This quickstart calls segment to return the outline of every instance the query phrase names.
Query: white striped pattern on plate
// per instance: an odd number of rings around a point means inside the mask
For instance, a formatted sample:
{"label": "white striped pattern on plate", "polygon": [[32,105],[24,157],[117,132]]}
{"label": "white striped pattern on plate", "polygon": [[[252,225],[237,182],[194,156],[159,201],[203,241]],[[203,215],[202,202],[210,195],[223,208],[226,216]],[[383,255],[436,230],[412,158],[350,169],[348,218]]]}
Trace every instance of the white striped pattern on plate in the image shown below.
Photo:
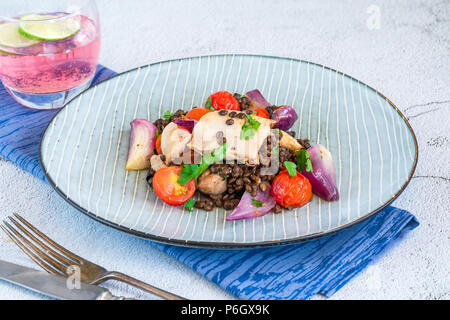
{"label": "white striped pattern on plate", "polygon": [[[82,93],[57,114],[46,130],[41,145],[41,162],[48,180],[72,204],[83,212],[113,227],[155,240],[184,245],[220,247],[259,246],[301,240],[338,230],[364,218],[390,203],[407,185],[415,168],[417,157],[417,146],[414,134],[405,118],[386,98],[363,83],[339,72],[317,64],[293,59],[250,55],[220,55],[172,60],[138,68],[112,78]],[[260,89],[269,102],[278,105],[292,105],[299,114],[299,121],[294,127],[298,136],[326,146],[334,156],[341,199],[337,202],[328,203],[316,197],[305,207],[275,215],[271,214],[253,220],[229,222],[225,220],[227,212],[218,209],[210,213],[199,210],[190,213],[182,208],[168,206],[156,197],[145,181],[147,172],[128,172],[124,170],[127,154],[130,127],[129,123],[135,118],[149,118],[153,121],[161,117],[166,110],[189,109],[195,105],[202,105],[211,93],[221,90],[244,93],[255,88]]]}

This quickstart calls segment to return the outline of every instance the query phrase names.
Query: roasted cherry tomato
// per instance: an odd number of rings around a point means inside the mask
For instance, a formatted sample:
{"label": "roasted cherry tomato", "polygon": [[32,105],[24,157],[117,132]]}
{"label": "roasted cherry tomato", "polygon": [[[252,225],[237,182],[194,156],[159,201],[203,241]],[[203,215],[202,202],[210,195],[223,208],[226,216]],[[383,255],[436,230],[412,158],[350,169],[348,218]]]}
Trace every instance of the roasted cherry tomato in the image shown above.
{"label": "roasted cherry tomato", "polygon": [[290,176],[287,170],[285,170],[279,173],[272,183],[271,194],[274,200],[280,205],[286,208],[291,207],[299,207],[303,206],[309,202],[313,197],[311,184],[308,179],[301,174],[297,172],[297,176],[293,177]]}
{"label": "roasted cherry tomato", "polygon": [[185,203],[192,197],[196,190],[195,183],[194,179],[190,180],[185,186],[181,185],[177,182],[180,177],[180,172],[182,169],[182,167],[176,166],[159,169],[155,174],[153,178],[152,184],[155,192],[160,199],[167,203],[171,205],[181,205]]}
{"label": "roasted cherry tomato", "polygon": [[157,138],[155,144],[155,148],[158,154],[162,154],[161,143],[162,135],[160,134]]}
{"label": "roasted cherry tomato", "polygon": [[209,100],[211,99],[211,107],[215,109],[216,110],[220,110],[224,109],[229,110],[233,110],[240,111],[240,105],[238,101],[234,98],[232,94],[226,91],[221,91],[215,93],[209,97],[207,101],[205,106],[207,105]]}
{"label": "roasted cherry tomato", "polygon": [[270,117],[269,113],[266,109],[262,108],[256,108],[252,110],[256,112],[256,116],[268,119],[270,119]]}
{"label": "roasted cherry tomato", "polygon": [[201,118],[206,114],[212,112],[212,111],[206,108],[196,108],[194,109],[193,109],[187,113],[186,117],[192,120],[200,121]]}

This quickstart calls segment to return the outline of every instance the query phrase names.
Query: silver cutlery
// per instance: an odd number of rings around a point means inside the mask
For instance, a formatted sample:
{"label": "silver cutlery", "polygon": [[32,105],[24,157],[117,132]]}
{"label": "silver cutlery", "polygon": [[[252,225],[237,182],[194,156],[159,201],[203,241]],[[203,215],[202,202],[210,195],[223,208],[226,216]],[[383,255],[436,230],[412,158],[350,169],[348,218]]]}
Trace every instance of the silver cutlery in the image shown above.
{"label": "silver cutlery", "polygon": [[122,273],[114,271],[110,271],[73,253],[60,245],[48,237],[32,225],[17,213],[13,216],[8,217],[11,223],[3,221],[4,225],[0,226],[13,241],[31,258],[46,271],[52,274],[64,277],[68,277],[72,275],[75,269],[79,273],[80,281],[94,285],[98,285],[109,280],[115,280],[126,283],[132,286],[153,294],[164,299],[173,300],[182,300],[184,298],[155,287]]}
{"label": "silver cutlery", "polygon": [[40,293],[42,293],[54,298],[68,300],[127,300],[123,297],[117,297],[113,295],[106,289],[102,287],[81,282],[74,286],[69,285],[67,279],[60,276],[50,274],[15,264],[0,260],[0,279],[2,279]]}

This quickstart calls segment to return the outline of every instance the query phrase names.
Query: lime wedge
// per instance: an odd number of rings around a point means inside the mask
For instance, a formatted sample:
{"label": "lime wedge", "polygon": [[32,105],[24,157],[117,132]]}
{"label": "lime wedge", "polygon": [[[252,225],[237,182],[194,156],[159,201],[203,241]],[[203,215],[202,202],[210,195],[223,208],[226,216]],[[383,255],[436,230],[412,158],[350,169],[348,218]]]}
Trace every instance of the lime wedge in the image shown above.
{"label": "lime wedge", "polygon": [[39,43],[39,41],[33,40],[23,36],[19,33],[18,29],[18,25],[15,23],[2,23],[0,26],[0,46],[7,48],[23,48],[31,46]]}
{"label": "lime wedge", "polygon": [[49,41],[55,41],[70,38],[79,32],[81,28],[80,20],[75,17],[60,20],[45,22],[47,20],[51,20],[65,15],[46,15],[30,14],[21,17],[20,20],[25,21],[43,21],[38,23],[33,23],[21,22],[19,25],[19,33],[30,39]]}

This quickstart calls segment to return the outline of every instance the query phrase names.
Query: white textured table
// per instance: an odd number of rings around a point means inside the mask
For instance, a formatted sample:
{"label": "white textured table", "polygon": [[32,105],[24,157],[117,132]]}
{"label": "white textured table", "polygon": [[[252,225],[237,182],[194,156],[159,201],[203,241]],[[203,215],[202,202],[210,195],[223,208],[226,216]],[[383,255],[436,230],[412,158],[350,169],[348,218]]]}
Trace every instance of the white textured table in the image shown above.
{"label": "white textured table", "polygon": [[[317,62],[349,74],[382,92],[398,106],[410,120],[419,141],[420,156],[415,176],[406,190],[394,204],[415,213],[422,225],[377,262],[339,291],[332,299],[450,299],[450,163],[450,1],[389,1],[385,0],[355,1],[264,1],[253,0],[211,1],[184,1],[98,0],[102,23],[103,39],[101,63],[117,71],[122,71],[141,65],[171,58],[222,53],[248,53],[285,56]],[[125,272],[151,283],[192,299],[229,299],[231,296],[177,261],[153,248],[144,241],[108,228],[79,213],[58,196],[49,186],[4,160],[0,160],[0,219],[14,212],[21,213],[57,240],[80,255],[113,269]],[[35,265],[0,233],[0,258],[25,265]],[[45,297],[0,281],[0,299],[41,299]],[[112,289],[123,294],[135,294],[119,286]]]}

